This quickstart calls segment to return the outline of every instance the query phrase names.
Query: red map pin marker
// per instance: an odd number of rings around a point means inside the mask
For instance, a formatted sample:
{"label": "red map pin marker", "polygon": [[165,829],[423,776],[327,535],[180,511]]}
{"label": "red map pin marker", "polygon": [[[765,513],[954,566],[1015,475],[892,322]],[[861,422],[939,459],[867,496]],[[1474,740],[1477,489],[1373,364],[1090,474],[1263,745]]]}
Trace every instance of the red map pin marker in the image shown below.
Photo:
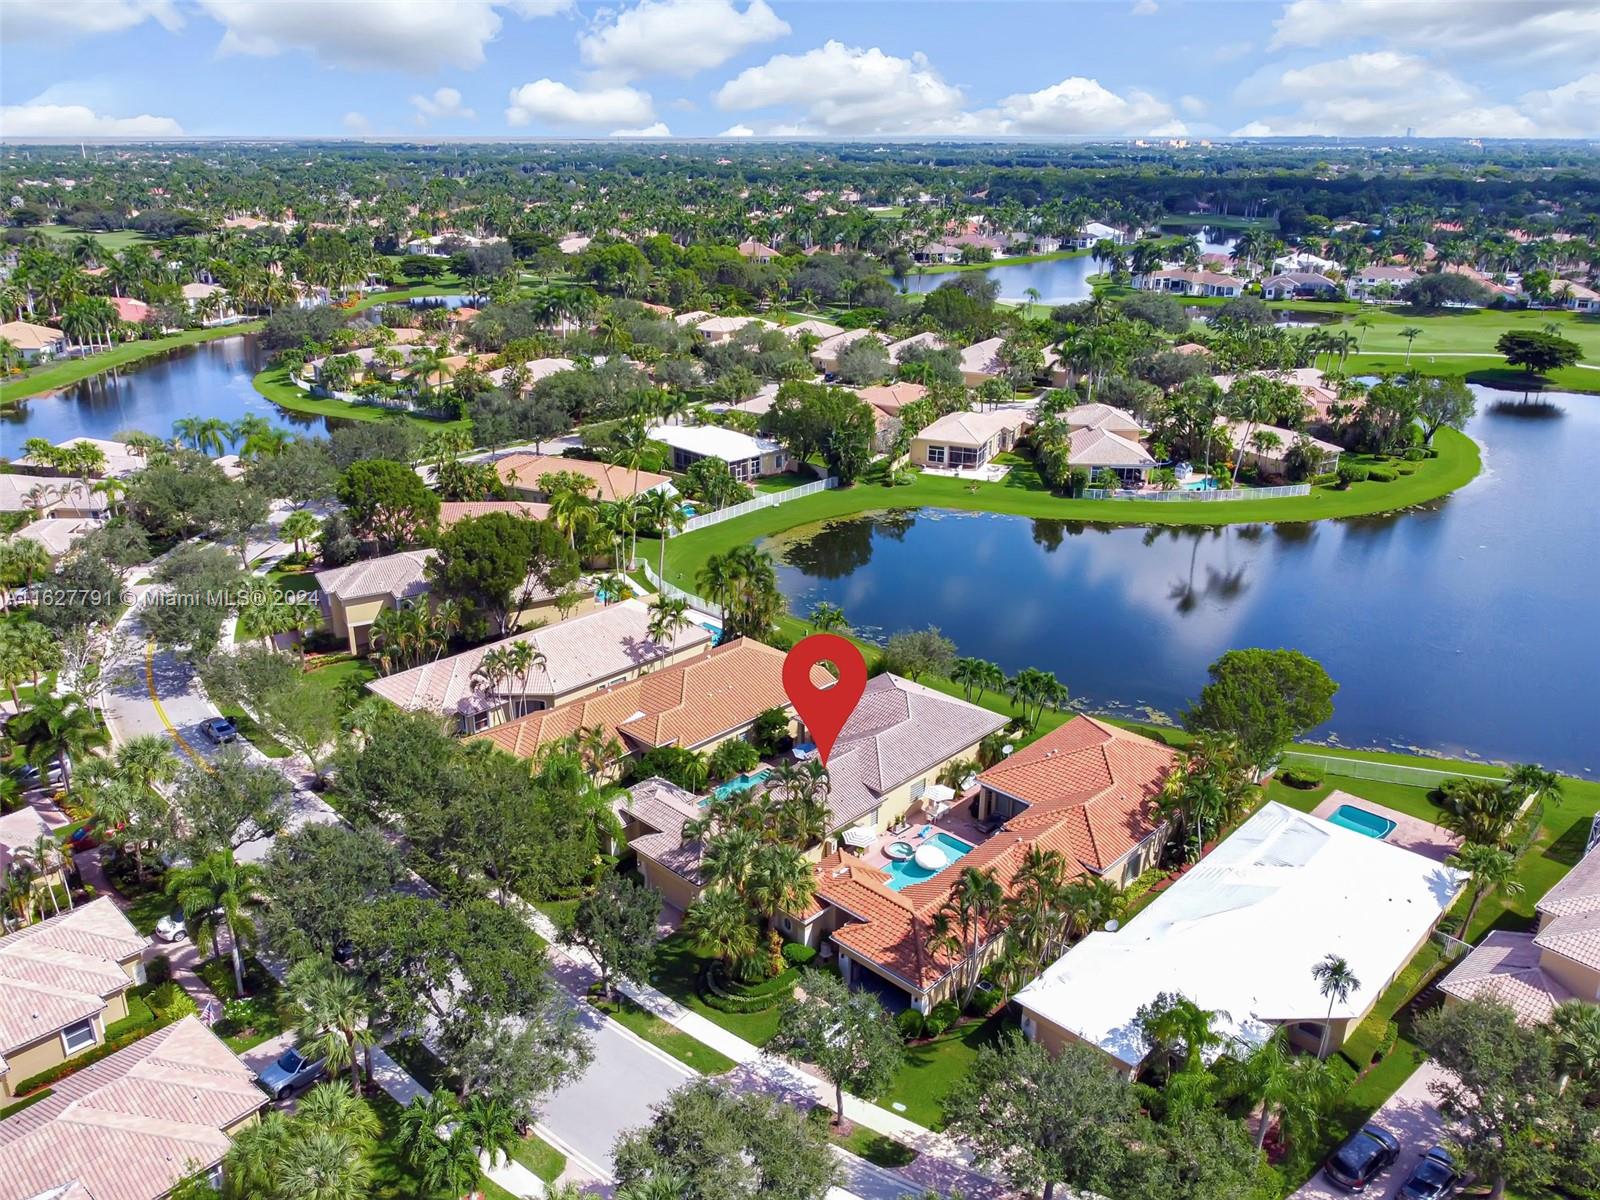
{"label": "red map pin marker", "polygon": [[[783,667],[783,682],[786,693],[816,745],[819,757],[825,766],[837,737],[863,695],[867,680],[867,668],[860,650],[846,638],[835,634],[820,633],[805,637],[788,652]],[[824,661],[833,664],[840,678],[831,686],[819,687],[812,680],[812,668]]]}

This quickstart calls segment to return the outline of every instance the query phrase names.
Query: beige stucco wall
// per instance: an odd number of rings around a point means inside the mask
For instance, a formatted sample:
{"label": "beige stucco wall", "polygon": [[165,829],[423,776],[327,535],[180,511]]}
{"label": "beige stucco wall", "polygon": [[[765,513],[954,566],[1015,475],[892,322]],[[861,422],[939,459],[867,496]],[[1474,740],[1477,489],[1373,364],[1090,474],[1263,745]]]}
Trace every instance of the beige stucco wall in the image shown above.
{"label": "beige stucco wall", "polygon": [[1541,953],[1540,964],[1545,971],[1564,985],[1580,998],[1592,1001],[1600,1001],[1600,971],[1555,953],[1545,951]]}
{"label": "beige stucco wall", "polygon": [[701,889],[644,855],[638,855],[638,864],[646,884],[658,892],[666,903],[682,911],[686,910],[698,896]]}
{"label": "beige stucco wall", "polygon": [[358,598],[328,597],[331,632],[346,639],[351,653],[359,655],[366,652],[370,645],[366,630],[383,610],[393,606],[392,598],[385,596]]}
{"label": "beige stucco wall", "polygon": [[[61,1037],[61,1031],[57,1029],[25,1046],[5,1051],[8,1072],[0,1078],[0,1097],[9,1098],[15,1095],[15,1087],[34,1076],[67,1061]],[[104,1042],[106,1026],[127,1016],[126,998],[120,993],[108,999],[104,1012],[93,1018],[95,1042],[77,1052],[81,1054]]]}

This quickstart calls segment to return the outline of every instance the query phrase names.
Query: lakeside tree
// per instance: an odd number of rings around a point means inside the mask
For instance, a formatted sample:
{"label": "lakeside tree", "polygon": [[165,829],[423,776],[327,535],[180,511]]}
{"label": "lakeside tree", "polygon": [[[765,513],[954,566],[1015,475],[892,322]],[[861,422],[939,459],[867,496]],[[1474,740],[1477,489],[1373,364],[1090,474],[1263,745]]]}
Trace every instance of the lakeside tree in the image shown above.
{"label": "lakeside tree", "polygon": [[1318,662],[1297,651],[1254,648],[1228,651],[1209,667],[1209,681],[1195,705],[1184,713],[1185,727],[1193,732],[1217,733],[1236,740],[1251,764],[1259,770],[1272,761],[1296,737],[1329,720],[1333,713],[1332,699],[1338,688]]}
{"label": "lakeside tree", "polygon": [[956,660],[956,645],[952,640],[943,636],[937,627],[930,627],[924,630],[902,631],[891,636],[884,649],[883,662],[885,671],[918,681],[924,673],[948,677]]}
{"label": "lakeside tree", "polygon": [[1112,1069],[1104,1055],[1091,1047],[1069,1042],[1054,1056],[1041,1044],[1013,1033],[997,1046],[980,1046],[976,1061],[945,1101],[945,1118],[950,1131],[1019,1192],[1039,1192],[1049,1200],[1060,1186],[1075,1194],[1125,1195],[1113,1186],[1122,1174],[1139,1108],[1129,1083]]}
{"label": "lakeside tree", "polygon": [[1424,443],[1431,445],[1434,436],[1440,428],[1447,425],[1460,431],[1476,412],[1476,399],[1464,380],[1452,377],[1442,378],[1426,378],[1420,381],[1417,390],[1417,414],[1423,425]]}
{"label": "lakeside tree", "polygon": [[654,1107],[650,1125],[621,1134],[613,1151],[614,1169],[619,1189],[638,1188],[669,1175],[678,1181],[677,1200],[823,1200],[839,1173],[824,1129],[806,1119],[792,1106],[759,1093],[737,1093],[704,1079],[688,1084]]}
{"label": "lakeside tree", "polygon": [[794,381],[781,384],[775,401],[763,420],[763,428],[785,445],[798,466],[814,455],[821,455],[829,471],[847,485],[855,481],[870,462],[876,427],[871,407],[847,389]]}
{"label": "lakeside tree", "polygon": [[410,466],[394,460],[357,461],[345,470],[339,482],[338,493],[356,535],[377,541],[381,553],[389,553],[422,543],[437,521],[440,501]]}
{"label": "lakeside tree", "polygon": [[1556,369],[1572,366],[1579,361],[1583,349],[1578,343],[1554,333],[1538,331],[1507,331],[1496,340],[1495,347],[1511,367],[1521,367],[1525,374],[1525,391],[1531,391],[1538,377]]}
{"label": "lakeside tree", "polygon": [[893,1023],[873,992],[853,991],[834,975],[816,972],[806,977],[803,996],[797,995],[787,1001],[780,1013],[775,1047],[814,1065],[835,1088],[835,1122],[842,1127],[845,1121],[843,1098],[846,1090],[869,1101],[877,1098],[892,1080],[904,1057],[901,1039]]}
{"label": "lakeside tree", "polygon": [[657,952],[657,926],[661,908],[661,894],[613,873],[607,875],[599,887],[579,901],[569,927],[561,931],[563,944],[586,950],[600,967],[601,985],[607,1000],[614,999],[613,980],[618,977],[631,982],[647,981]]}

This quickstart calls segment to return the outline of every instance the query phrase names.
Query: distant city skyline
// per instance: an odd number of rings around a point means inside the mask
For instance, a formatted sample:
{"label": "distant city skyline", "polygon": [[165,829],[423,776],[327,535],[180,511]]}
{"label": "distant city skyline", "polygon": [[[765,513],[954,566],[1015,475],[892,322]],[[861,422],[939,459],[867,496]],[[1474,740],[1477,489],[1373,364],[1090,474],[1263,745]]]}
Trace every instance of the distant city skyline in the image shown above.
{"label": "distant city skyline", "polygon": [[1600,5],[1570,0],[1131,0],[837,3],[832,0],[644,0],[615,7],[549,0],[0,0],[0,136],[11,138],[181,137],[185,136],[453,138],[688,137],[1178,138],[1295,136],[1600,137]]}

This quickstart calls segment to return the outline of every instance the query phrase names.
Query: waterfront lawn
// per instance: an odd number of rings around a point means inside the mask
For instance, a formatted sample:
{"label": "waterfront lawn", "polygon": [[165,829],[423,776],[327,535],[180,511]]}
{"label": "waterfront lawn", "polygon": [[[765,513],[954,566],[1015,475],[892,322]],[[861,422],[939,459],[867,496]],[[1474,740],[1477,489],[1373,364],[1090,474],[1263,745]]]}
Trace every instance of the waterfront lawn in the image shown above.
{"label": "waterfront lawn", "polygon": [[[850,487],[822,492],[669,539],[667,558],[668,579],[693,593],[697,574],[710,557],[797,526],[874,511],[928,507],[991,512],[1086,523],[1196,525],[1312,520],[1392,511],[1431,500],[1463,486],[1477,475],[1482,465],[1476,442],[1448,427],[1434,437],[1439,457],[1422,461],[1415,472],[1388,483],[1362,482],[1345,489],[1317,486],[1305,497],[1217,502],[1089,500],[1058,497],[1043,486],[1032,464],[1019,462],[999,483],[981,483],[917,473],[910,485],[890,487],[881,482],[881,472]],[[646,561],[656,561],[654,539],[640,538],[639,552]]]}
{"label": "waterfront lawn", "polygon": [[643,1008],[619,993],[616,1001],[608,1001],[597,995],[590,1000],[593,1005],[636,1035],[681,1062],[706,1075],[719,1075],[733,1069],[736,1062]]}
{"label": "waterfront lawn", "polygon": [[279,406],[293,411],[345,420],[371,422],[404,421],[429,432],[471,428],[468,419],[443,420],[389,410],[378,406],[354,404],[336,399],[315,397],[290,382],[286,368],[270,367],[253,377],[252,384],[257,392]]}
{"label": "waterfront lawn", "polygon": [[925,1127],[936,1130],[944,1127],[943,1100],[972,1069],[980,1049],[987,1045],[997,1045],[1004,1036],[1018,1028],[1016,1020],[1002,1013],[982,1021],[969,1021],[951,1028],[929,1041],[908,1045],[905,1049],[905,1061],[888,1088],[878,1100],[880,1106],[897,1112]]}
{"label": "waterfront lawn", "polygon": [[104,371],[193,344],[260,331],[262,322],[247,322],[237,324],[189,330],[168,336],[122,343],[107,350],[84,357],[55,360],[36,367],[0,384],[0,407],[25,398],[60,389]]}

